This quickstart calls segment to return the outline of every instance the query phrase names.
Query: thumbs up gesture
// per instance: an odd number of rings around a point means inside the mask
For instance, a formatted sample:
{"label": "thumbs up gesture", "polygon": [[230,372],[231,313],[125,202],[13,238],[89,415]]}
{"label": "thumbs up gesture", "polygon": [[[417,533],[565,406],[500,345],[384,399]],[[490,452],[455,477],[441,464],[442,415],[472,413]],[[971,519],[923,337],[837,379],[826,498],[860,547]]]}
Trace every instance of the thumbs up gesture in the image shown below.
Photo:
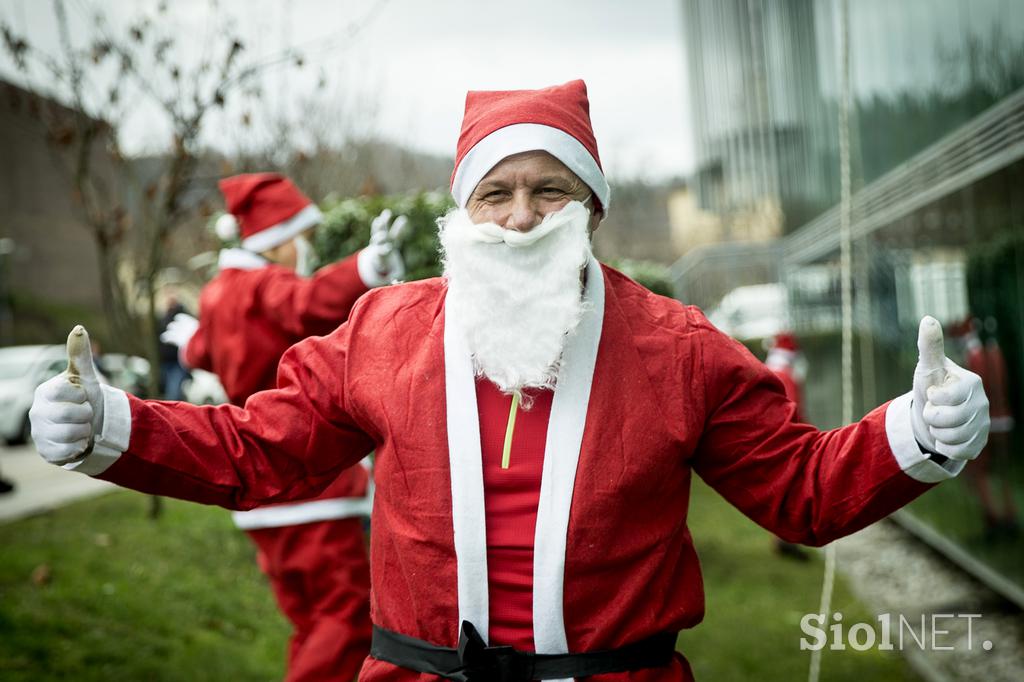
{"label": "thumbs up gesture", "polygon": [[79,325],[69,334],[67,342],[68,366],[66,370],[37,387],[29,414],[33,439],[37,449],[44,459],[54,464],[66,464],[83,458],[91,452],[95,438],[103,422],[103,398],[97,371],[93,363],[90,340],[86,329]]}
{"label": "thumbs up gesture", "polygon": [[925,316],[921,321],[918,340],[919,360],[914,373],[912,419],[913,432],[918,443],[926,449],[955,460],[968,460],[976,458],[986,443],[990,425],[988,400],[979,376],[958,366],[945,356],[941,326],[933,317]]}
{"label": "thumbs up gesture", "polygon": [[405,270],[399,246],[409,230],[410,225],[407,216],[399,215],[392,223],[393,214],[390,209],[385,209],[371,222],[371,235],[369,244],[360,254],[360,275],[368,286],[380,286],[401,278]]}

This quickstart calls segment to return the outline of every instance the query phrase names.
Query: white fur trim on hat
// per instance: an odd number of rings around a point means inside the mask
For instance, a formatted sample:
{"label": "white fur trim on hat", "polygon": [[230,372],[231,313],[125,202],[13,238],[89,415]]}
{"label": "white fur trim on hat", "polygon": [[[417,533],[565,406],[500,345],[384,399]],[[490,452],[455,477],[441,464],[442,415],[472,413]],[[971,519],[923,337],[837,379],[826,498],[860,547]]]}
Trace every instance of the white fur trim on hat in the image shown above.
{"label": "white fur trim on hat", "polygon": [[603,173],[592,155],[578,140],[560,129],[540,124],[524,123],[500,128],[482,139],[463,158],[455,174],[452,186],[452,195],[459,207],[464,208],[474,189],[490,170],[506,157],[523,152],[540,150],[548,152],[572,170],[597,196],[606,214],[610,203],[610,188]]}
{"label": "white fur trim on hat", "polygon": [[322,221],[323,216],[316,204],[310,204],[289,219],[260,231],[244,239],[241,245],[244,249],[257,253],[271,249],[290,240],[299,234]]}
{"label": "white fur trim on hat", "polygon": [[229,213],[225,213],[216,220],[214,227],[216,235],[223,241],[229,241],[238,237],[239,233],[239,225],[235,216]]}

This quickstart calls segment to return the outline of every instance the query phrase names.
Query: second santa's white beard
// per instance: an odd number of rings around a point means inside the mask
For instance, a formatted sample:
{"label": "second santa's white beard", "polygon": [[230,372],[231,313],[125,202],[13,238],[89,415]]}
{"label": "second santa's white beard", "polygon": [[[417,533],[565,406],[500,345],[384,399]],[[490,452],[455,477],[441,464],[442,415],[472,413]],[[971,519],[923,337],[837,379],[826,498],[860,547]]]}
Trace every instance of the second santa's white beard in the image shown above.
{"label": "second santa's white beard", "polygon": [[591,254],[588,226],[589,213],[581,203],[573,201],[560,211],[546,216],[543,222],[528,233],[509,232],[494,224],[473,224],[466,210],[458,208],[439,220],[444,272],[447,279],[446,320],[457,320],[468,344],[477,374],[486,377],[507,393],[530,387],[553,388],[557,379],[559,364],[567,335],[575,331],[583,312],[581,273]]}

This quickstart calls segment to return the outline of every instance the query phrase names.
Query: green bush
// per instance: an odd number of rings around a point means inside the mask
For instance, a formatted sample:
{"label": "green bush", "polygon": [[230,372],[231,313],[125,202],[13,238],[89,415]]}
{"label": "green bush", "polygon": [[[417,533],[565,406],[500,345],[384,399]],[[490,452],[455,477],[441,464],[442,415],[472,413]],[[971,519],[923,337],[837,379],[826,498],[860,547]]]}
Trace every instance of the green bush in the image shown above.
{"label": "green bush", "polygon": [[669,297],[673,297],[669,268],[661,264],[651,261],[627,259],[611,260],[608,264],[656,294]]}
{"label": "green bush", "polygon": [[441,271],[439,256],[436,220],[454,206],[449,194],[440,192],[423,192],[415,194],[369,197],[349,198],[338,201],[327,201],[323,207],[324,219],[316,234],[315,247],[322,262],[327,263],[345,257],[366,246],[369,242],[371,221],[386,208],[390,208],[395,215],[407,215],[411,226],[401,248],[406,267],[405,279],[409,281],[438,276]]}

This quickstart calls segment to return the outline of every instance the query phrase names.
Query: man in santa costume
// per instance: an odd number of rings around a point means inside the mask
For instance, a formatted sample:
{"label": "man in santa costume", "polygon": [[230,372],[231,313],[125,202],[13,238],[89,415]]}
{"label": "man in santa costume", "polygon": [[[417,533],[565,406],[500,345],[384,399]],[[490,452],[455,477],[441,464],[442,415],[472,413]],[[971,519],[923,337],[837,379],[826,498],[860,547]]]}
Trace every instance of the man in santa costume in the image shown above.
{"label": "man in santa costume", "polygon": [[677,632],[702,620],[704,599],[697,557],[687,526],[689,485],[694,472],[750,517],[790,541],[821,545],[875,521],[961,469],[986,441],[988,405],[977,378],[944,358],[938,323],[924,318],[914,390],[880,407],[856,424],[824,433],[794,420],[795,408],[765,365],[709,324],[699,310],[652,293],[592,258],[589,237],[610,205],[582,80],[540,90],[469,93],[451,185],[458,208],[439,221],[446,276],[373,291],[361,298],[347,322],[329,336],[297,343],[281,360],[277,390],[255,394],[243,406],[203,407],[145,401],[90,382],[78,369],[79,327],[71,333],[71,370],[38,389],[31,419],[40,452],[50,462],[137,489],[240,509],[318,491],[375,448],[376,491],[371,552],[374,643],[359,677],[368,681],[590,679],[606,682],[692,680],[686,658],[674,649]]}
{"label": "man in santa costume", "polygon": [[[161,339],[178,346],[183,366],[215,372],[232,404],[240,406],[255,392],[274,388],[278,362],[289,347],[307,337],[328,334],[346,320],[356,300],[371,288],[384,285],[403,274],[399,251],[382,238],[357,254],[312,273],[314,251],[308,237],[323,218],[318,208],[288,179],[274,172],[229,176],[219,183],[228,213],[216,223],[221,239],[241,238],[241,248],[222,249],[218,260],[219,272],[202,290],[198,319],[178,313]],[[369,567],[361,519],[370,513],[370,482],[365,467],[357,466],[345,470],[313,499],[234,512],[234,522],[249,535],[257,547],[259,565],[269,578],[280,607],[295,628],[288,646],[288,681],[353,680],[369,649],[371,633],[369,614]],[[375,222],[375,235],[381,235],[389,216]]]}
{"label": "man in santa costume", "polygon": [[983,343],[979,335],[981,320],[968,316],[958,327],[964,348],[966,367],[980,376],[990,403],[991,426],[988,444],[982,450],[968,477],[982,508],[985,539],[992,541],[1014,541],[1021,532],[1010,477],[1004,472],[1002,476],[994,476],[994,469],[1005,466],[1012,452],[1011,441],[1014,419],[1008,395],[1009,372],[997,336],[998,326],[994,317],[988,317],[984,324],[988,339]]}
{"label": "man in santa costume", "polygon": [[795,417],[798,421],[805,421],[803,395],[803,379],[799,366],[801,358],[799,345],[794,334],[790,332],[779,332],[774,338],[768,351],[765,362],[766,366],[773,372],[783,385],[786,396],[793,402],[796,410]]}

